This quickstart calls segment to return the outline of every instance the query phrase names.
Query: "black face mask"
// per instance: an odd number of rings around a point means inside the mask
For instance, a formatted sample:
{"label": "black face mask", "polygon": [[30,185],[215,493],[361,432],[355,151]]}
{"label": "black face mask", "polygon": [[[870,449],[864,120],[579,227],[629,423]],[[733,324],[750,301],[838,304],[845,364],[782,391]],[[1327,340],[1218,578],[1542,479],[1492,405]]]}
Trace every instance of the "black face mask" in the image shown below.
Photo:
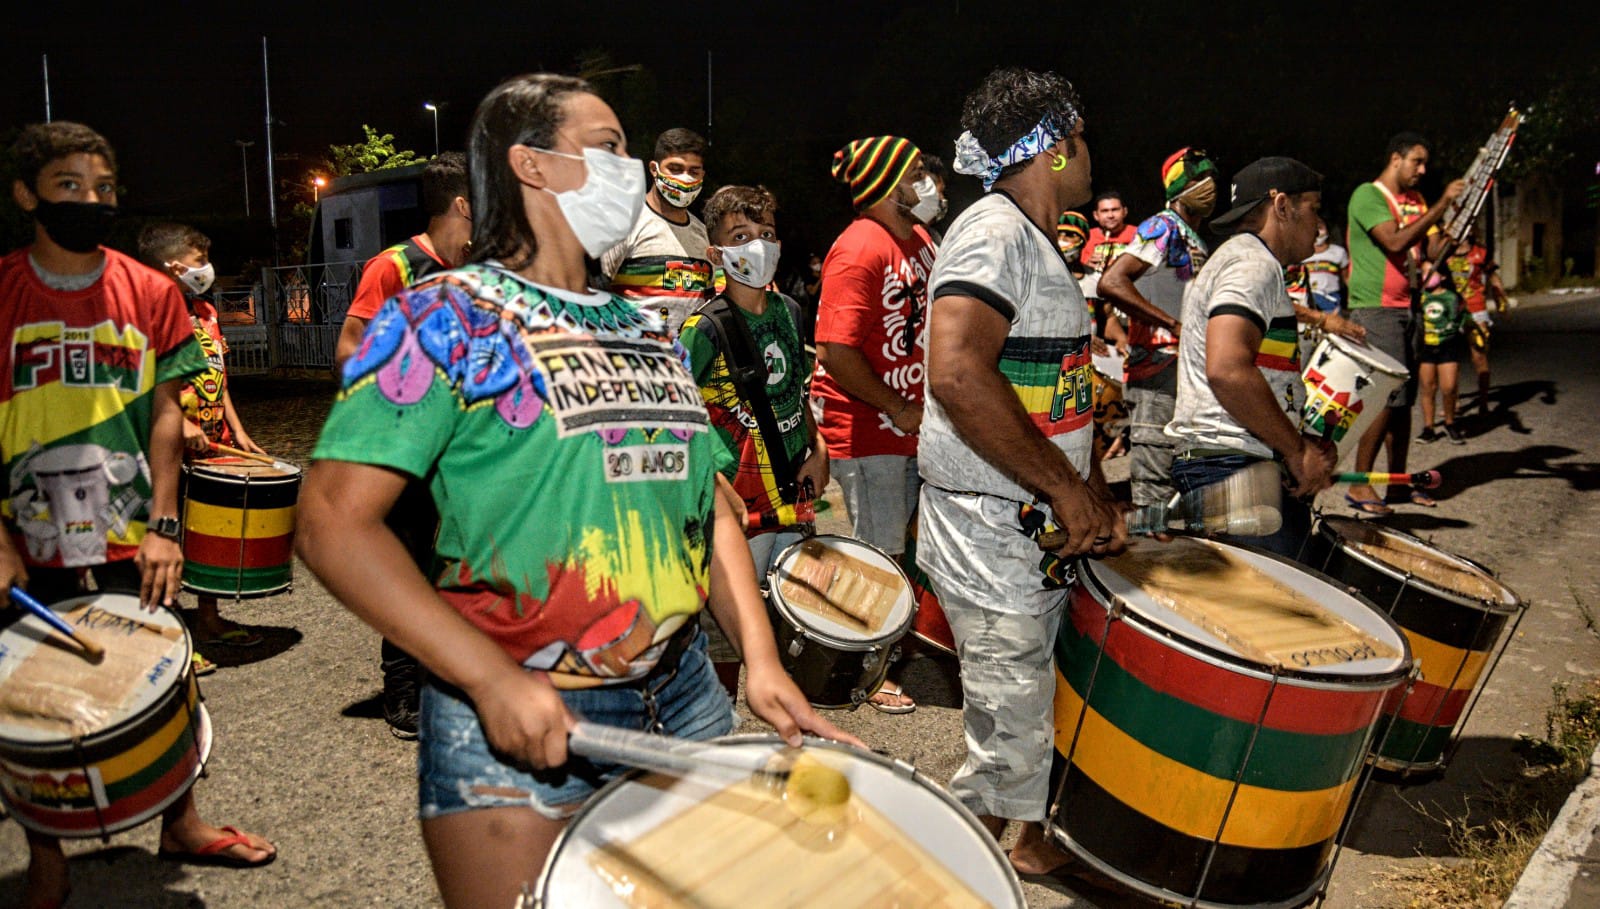
{"label": "black face mask", "polygon": [[72,202],[54,202],[41,199],[32,215],[53,241],[68,251],[85,254],[94,251],[108,236],[117,213],[116,207],[108,204]]}

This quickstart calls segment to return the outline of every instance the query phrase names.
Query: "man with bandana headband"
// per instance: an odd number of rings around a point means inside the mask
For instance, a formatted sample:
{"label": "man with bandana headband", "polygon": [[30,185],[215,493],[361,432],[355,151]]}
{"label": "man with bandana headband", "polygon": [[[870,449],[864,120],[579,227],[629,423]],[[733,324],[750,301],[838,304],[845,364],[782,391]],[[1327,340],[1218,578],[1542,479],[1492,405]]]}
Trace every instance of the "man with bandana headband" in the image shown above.
{"label": "man with bandana headband", "polygon": [[601,256],[601,285],[641,307],[655,308],[666,316],[670,331],[676,333],[688,315],[714,296],[713,267],[708,258],[709,241],[705,225],[689,209],[699,196],[704,185],[706,140],[698,134],[682,127],[664,131],[657,140],[653,158],[648,164],[650,183],[644,207],[627,238]]}
{"label": "man with bandana headband", "polygon": [[[1075,278],[1060,256],[1053,229],[1061,212],[1089,198],[1090,166],[1076,94],[1060,75],[1004,67],[992,73],[965,100],[955,171],[980,177],[987,194],[952,223],[930,282],[927,415],[922,427],[918,564],[928,575],[951,626],[959,659],[967,756],[949,787],[998,840],[1009,820],[1023,822],[1010,862],[1023,874],[1050,874],[1067,862],[1044,834],[1053,730],[1054,641],[1074,579],[1068,561],[1081,554],[1109,555],[1125,547],[1126,528],[1092,456],[1091,321]],[[1063,528],[1068,542],[1042,553],[1044,533]]]}
{"label": "man with bandana headband", "polygon": [[1203,151],[1184,147],[1167,158],[1161,172],[1168,207],[1139,224],[1134,241],[1114,259],[1099,282],[1099,294],[1129,318],[1125,360],[1125,393],[1132,410],[1130,424],[1130,474],[1133,505],[1165,504],[1171,497],[1172,441],[1163,431],[1171,419],[1176,398],[1176,359],[1184,288],[1205,262],[1209,249],[1196,231],[1214,208],[1217,193],[1215,166]]}
{"label": "man with bandana headband", "polygon": [[[175,282],[103,244],[116,215],[117,183],[114,152],[104,138],[82,124],[57,121],[25,127],[12,149],[16,168],[11,197],[35,222],[34,242],[0,260],[0,469],[6,478],[0,508],[0,589],[20,586],[47,604],[83,594],[85,574],[92,574],[97,590],[137,595],[143,604],[175,608],[183,562],[177,513],[183,415],[180,392],[187,379],[208,367]],[[259,836],[209,825],[199,817],[191,788],[162,813],[161,855],[178,859],[251,868],[272,862],[277,850]],[[60,906],[69,891],[68,866],[58,838],[30,830],[27,886],[21,906]],[[62,487],[41,465],[65,459],[93,469],[79,472],[76,487],[52,502],[50,489]],[[112,502],[65,527],[71,511],[60,503],[74,492],[81,500]]]}

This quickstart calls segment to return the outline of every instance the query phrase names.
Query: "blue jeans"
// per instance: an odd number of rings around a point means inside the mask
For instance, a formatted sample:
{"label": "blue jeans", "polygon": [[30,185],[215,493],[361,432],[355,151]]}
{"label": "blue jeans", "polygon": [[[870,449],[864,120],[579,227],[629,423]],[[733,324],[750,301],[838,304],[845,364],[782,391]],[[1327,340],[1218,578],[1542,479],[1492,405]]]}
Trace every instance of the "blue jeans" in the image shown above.
{"label": "blue jeans", "polygon": [[[571,755],[564,766],[538,771],[510,762],[491,750],[473,705],[458,692],[432,680],[423,688],[420,705],[418,770],[419,817],[424,820],[460,811],[502,807],[530,807],[551,820],[569,817],[598,789],[630,768]],[[605,725],[644,730],[652,720],[644,698],[647,690],[655,693],[658,719],[667,735],[703,741],[730,733],[736,722],[733,706],[715,674],[706,651],[706,637],[700,630],[682,654],[675,674],[639,685],[614,685],[559,692],[567,707],[580,718]]]}
{"label": "blue jeans", "polygon": [[[1298,558],[1311,529],[1310,501],[1291,498],[1286,493],[1280,502],[1282,525],[1273,535],[1261,537],[1245,537],[1219,533],[1214,538],[1227,543],[1254,546],[1293,559]],[[1223,481],[1236,472],[1262,460],[1259,456],[1241,455],[1211,455],[1174,459],[1172,472],[1173,484],[1179,492],[1185,493]]]}

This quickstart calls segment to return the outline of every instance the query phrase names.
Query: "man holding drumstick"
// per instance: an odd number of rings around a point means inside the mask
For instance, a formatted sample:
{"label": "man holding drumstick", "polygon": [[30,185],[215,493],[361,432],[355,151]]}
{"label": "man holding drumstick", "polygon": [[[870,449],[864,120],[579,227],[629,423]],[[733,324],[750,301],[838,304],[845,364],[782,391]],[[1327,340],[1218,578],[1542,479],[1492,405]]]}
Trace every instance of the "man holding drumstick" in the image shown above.
{"label": "man holding drumstick", "polygon": [[[1080,289],[1054,241],[1056,217],[1089,197],[1090,165],[1076,93],[1061,76],[1007,67],[991,73],[965,101],[955,171],[981,177],[988,194],[953,222],[931,277],[927,409],[922,425],[919,565],[927,572],[950,621],[961,665],[967,757],[949,787],[997,839],[1010,819],[1024,824],[1010,861],[1021,874],[1051,874],[1068,861],[1043,835],[1052,740],[1053,644],[1072,580],[1065,558],[1116,553],[1125,546],[1125,525],[1090,454],[1092,441],[1091,323]],[[1054,523],[1070,542],[1042,554],[1039,538]]]}

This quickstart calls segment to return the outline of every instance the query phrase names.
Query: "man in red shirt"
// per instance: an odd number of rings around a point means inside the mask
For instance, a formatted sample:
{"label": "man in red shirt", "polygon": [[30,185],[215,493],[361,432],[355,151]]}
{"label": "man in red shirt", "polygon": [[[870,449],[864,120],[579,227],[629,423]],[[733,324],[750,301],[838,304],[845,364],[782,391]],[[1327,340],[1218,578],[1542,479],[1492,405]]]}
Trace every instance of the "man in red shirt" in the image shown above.
{"label": "man in red shirt", "polygon": [[1099,334],[1114,343],[1127,340],[1127,333],[1114,313],[1108,312],[1098,290],[1099,278],[1111,264],[1137,237],[1136,227],[1127,221],[1127,208],[1118,190],[1108,190],[1095,198],[1092,213],[1097,226],[1090,229],[1087,240],[1080,253],[1080,263],[1088,269],[1088,274],[1080,282],[1091,311],[1096,317]]}
{"label": "man in red shirt", "polygon": [[430,220],[425,232],[383,251],[364,265],[361,280],[345,318],[335,352],[335,370],[341,370],[344,363],[358,349],[367,325],[386,301],[411,284],[436,271],[460,266],[465,262],[471,243],[472,225],[466,157],[461,152],[443,152],[429,162],[422,179],[422,201]]}
{"label": "man in red shirt", "polygon": [[[897,558],[903,556],[906,532],[918,495],[917,433],[922,421],[927,283],[936,251],[928,231],[911,213],[920,200],[913,186],[925,173],[918,148],[904,137],[880,136],[853,141],[834,154],[832,176],[848,187],[858,216],[833,244],[825,260],[816,328],[817,368],[812,392],[818,406],[818,426],[828,448],[832,472],[842,489],[854,536]],[[889,681],[870,703],[885,712],[908,713],[916,704]]]}

